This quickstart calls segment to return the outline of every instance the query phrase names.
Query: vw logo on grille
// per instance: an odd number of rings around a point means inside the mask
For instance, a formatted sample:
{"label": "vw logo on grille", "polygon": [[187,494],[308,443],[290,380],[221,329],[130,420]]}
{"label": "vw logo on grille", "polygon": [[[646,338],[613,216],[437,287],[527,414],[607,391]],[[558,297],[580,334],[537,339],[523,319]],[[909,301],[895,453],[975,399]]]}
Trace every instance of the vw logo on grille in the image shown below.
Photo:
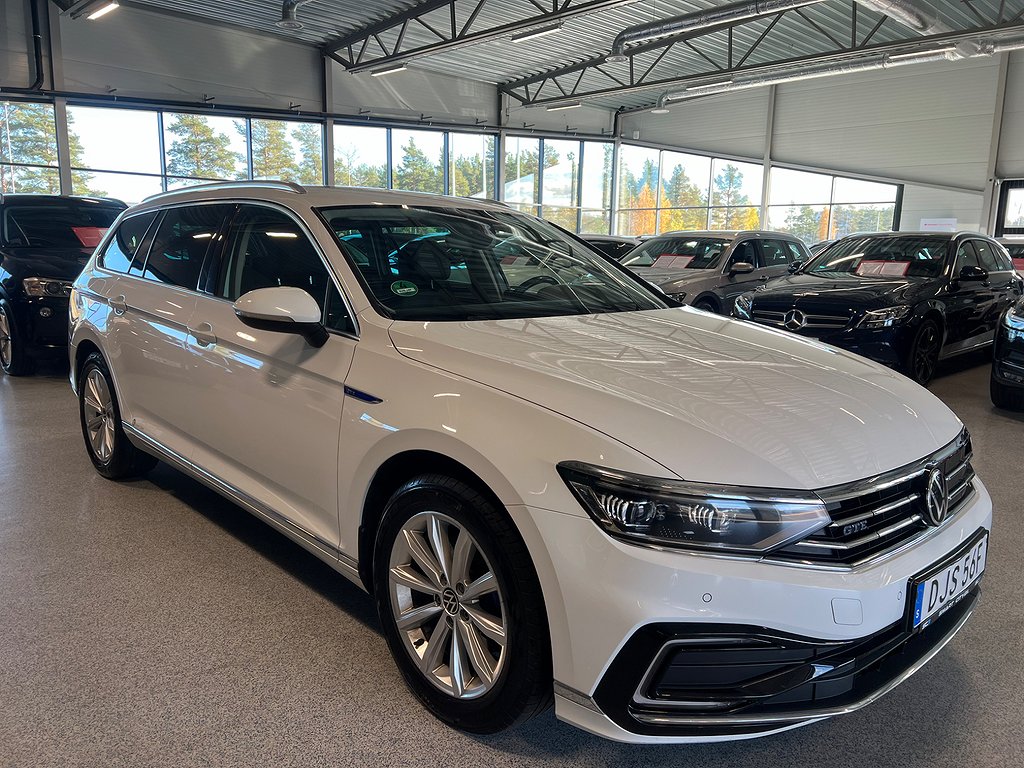
{"label": "vw logo on grille", "polygon": [[792,309],[784,316],[784,326],[788,329],[794,331],[801,329],[807,324],[806,316],[800,309]]}
{"label": "vw logo on grille", "polygon": [[930,523],[935,526],[940,526],[947,516],[949,502],[945,475],[940,467],[936,466],[931,468],[928,474],[925,492],[925,503],[927,515]]}

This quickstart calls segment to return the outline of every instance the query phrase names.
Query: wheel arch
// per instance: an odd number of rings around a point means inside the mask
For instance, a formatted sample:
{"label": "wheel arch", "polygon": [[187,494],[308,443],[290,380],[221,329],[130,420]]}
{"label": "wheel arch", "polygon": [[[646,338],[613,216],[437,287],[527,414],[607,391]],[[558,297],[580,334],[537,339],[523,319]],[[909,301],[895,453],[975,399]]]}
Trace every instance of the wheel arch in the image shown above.
{"label": "wheel arch", "polygon": [[723,299],[712,290],[706,290],[696,295],[690,305],[696,307],[697,304],[704,302],[711,304],[716,314],[722,314],[724,304]]}

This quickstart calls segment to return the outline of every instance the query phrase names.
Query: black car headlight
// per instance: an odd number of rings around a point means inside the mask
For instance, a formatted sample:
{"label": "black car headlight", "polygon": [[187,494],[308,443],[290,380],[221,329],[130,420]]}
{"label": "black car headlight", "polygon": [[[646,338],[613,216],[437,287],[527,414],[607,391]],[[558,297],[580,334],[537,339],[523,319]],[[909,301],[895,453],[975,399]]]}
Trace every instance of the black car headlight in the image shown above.
{"label": "black car headlight", "polygon": [[1016,331],[1024,331],[1024,306],[1018,304],[1010,308],[1005,314],[1003,318],[1004,325],[1009,328]]}
{"label": "black car headlight", "polygon": [[748,294],[741,294],[736,300],[734,306],[734,314],[738,317],[749,320],[752,319],[753,298]]}
{"label": "black car headlight", "polygon": [[867,312],[861,319],[857,326],[863,329],[872,330],[886,328],[894,325],[907,317],[911,311],[911,307],[906,305],[895,306]]}
{"label": "black car headlight", "polygon": [[822,501],[809,493],[708,485],[648,477],[610,470],[577,462],[564,462],[558,465],[558,471],[576,497],[591,516],[606,532],[615,537],[650,544],[696,550],[760,555],[802,539],[832,522]]}
{"label": "black car headlight", "polygon": [[22,283],[25,293],[30,296],[35,297],[65,298],[70,296],[72,284],[72,281],[61,280],[35,277],[29,277],[23,279]]}
{"label": "black car headlight", "polygon": [[675,292],[673,293],[666,293],[670,298],[680,303],[684,303],[687,293],[685,292]]}

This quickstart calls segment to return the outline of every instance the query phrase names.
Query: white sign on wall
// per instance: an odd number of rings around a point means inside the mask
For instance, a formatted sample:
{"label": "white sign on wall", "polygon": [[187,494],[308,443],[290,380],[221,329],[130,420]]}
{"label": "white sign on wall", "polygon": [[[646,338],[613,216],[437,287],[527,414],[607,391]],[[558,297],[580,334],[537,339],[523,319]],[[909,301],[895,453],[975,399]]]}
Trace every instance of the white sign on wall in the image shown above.
{"label": "white sign on wall", "polygon": [[957,230],[958,218],[922,218],[920,221],[920,231],[932,231],[953,232]]}

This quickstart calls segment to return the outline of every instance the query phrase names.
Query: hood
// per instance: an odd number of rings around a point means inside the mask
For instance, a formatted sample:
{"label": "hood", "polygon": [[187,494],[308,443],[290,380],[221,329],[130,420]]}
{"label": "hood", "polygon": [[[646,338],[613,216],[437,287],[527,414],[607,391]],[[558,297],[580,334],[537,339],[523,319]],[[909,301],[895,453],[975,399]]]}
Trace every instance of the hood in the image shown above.
{"label": "hood", "polygon": [[49,248],[17,247],[0,249],[0,262],[5,270],[17,279],[33,276],[67,280],[74,280],[81,272],[93,250],[86,248]]}
{"label": "hood", "polygon": [[538,404],[599,431],[643,453],[679,477],[699,482],[810,489],[861,479],[911,463],[955,439],[962,424],[944,404],[910,380],[868,360],[795,335],[684,308],[652,311],[552,318],[452,323],[395,322],[389,334],[402,355]]}
{"label": "hood", "polygon": [[886,307],[901,303],[912,303],[934,294],[941,281],[927,278],[883,278],[856,276],[816,275],[804,273],[786,276],[772,280],[754,294],[755,303],[759,308],[794,307],[811,310],[821,307],[829,309],[868,310]]}

